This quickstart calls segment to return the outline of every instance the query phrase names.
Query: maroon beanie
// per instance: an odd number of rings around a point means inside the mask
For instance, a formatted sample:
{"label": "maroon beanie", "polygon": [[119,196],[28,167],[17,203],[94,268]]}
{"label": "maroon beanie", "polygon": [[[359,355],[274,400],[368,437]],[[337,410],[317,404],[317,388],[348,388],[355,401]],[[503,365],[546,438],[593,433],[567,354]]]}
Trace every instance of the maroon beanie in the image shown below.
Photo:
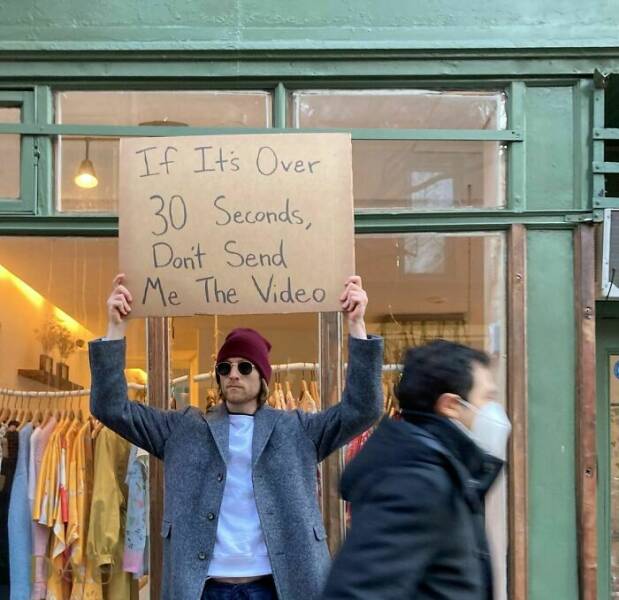
{"label": "maroon beanie", "polygon": [[217,363],[233,357],[243,358],[252,362],[256,367],[262,377],[269,383],[271,375],[271,367],[268,354],[271,349],[271,344],[255,330],[247,328],[238,328],[231,331],[227,336],[219,351],[216,359]]}

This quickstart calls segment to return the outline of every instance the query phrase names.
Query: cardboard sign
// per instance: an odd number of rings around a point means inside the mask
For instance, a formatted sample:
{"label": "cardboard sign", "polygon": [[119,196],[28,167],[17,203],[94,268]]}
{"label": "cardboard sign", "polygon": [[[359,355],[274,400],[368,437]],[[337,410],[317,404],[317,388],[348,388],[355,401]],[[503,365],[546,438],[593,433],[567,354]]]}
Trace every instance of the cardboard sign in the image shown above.
{"label": "cardboard sign", "polygon": [[354,228],[353,217],[351,140],[348,134],[276,134],[122,139],[120,149],[120,266],[133,297],[132,316],[175,316],[199,314],[245,314],[332,311],[340,310],[339,298],[346,278],[354,272]]}

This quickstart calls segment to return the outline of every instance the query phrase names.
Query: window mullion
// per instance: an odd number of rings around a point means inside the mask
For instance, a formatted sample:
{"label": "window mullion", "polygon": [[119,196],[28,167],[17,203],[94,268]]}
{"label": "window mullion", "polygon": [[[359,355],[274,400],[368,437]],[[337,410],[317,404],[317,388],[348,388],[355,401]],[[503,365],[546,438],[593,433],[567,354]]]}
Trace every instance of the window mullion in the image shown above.
{"label": "window mullion", "polygon": [[[38,158],[37,167],[35,210],[38,215],[48,215],[52,213],[53,209],[53,140],[48,136],[37,136],[35,141]],[[53,123],[53,92],[48,86],[38,86],[35,90],[35,120],[37,125],[45,125]]]}
{"label": "window mullion", "polygon": [[279,129],[286,128],[287,118],[287,91],[283,83],[279,82],[277,85],[274,92],[273,105],[273,127]]}
{"label": "window mullion", "polygon": [[[524,144],[513,144],[509,147],[508,162],[508,173],[507,208],[517,212],[526,211],[526,148]],[[524,82],[514,82],[510,85],[508,115],[510,129],[519,131],[522,139],[524,139],[526,123],[525,114],[526,86]]]}

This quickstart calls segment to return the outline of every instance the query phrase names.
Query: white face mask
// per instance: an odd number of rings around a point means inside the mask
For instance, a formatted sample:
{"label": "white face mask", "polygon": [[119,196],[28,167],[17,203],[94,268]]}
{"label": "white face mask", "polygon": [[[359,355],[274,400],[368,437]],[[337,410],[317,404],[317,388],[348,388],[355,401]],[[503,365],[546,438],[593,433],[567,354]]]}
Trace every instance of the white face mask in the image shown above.
{"label": "white face mask", "polygon": [[463,426],[461,427],[482,450],[491,455],[502,460],[506,460],[507,443],[511,430],[511,424],[507,415],[502,405],[495,401],[488,402],[479,408],[464,400],[460,399],[461,404],[473,412],[474,414],[472,425],[470,430]]}

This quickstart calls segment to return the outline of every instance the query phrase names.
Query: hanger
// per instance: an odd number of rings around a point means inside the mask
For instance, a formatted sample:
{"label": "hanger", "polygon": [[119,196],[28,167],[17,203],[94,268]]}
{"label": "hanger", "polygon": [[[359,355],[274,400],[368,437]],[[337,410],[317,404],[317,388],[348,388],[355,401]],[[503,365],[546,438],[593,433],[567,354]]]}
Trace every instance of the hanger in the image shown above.
{"label": "hanger", "polygon": [[279,406],[280,410],[287,410],[285,394],[284,393],[281,381],[281,373],[278,373],[278,381],[276,385],[277,399]]}
{"label": "hanger", "polygon": [[61,418],[61,414],[59,406],[59,396],[50,396],[49,398],[51,406],[50,405],[51,417],[57,422],[55,423],[59,423]]}
{"label": "hanger", "polygon": [[42,397],[40,391],[36,397],[36,408],[32,412],[31,425],[35,428],[41,425],[43,420],[43,416],[41,410],[41,399]]}
{"label": "hanger", "polygon": [[68,418],[71,422],[76,420],[76,413],[73,408],[73,397],[70,392],[67,395],[66,400],[68,407]]}
{"label": "hanger", "polygon": [[321,404],[321,402],[317,383],[315,379],[311,379],[309,389],[310,389],[310,393],[317,407],[320,408]]}
{"label": "hanger", "polygon": [[96,421],[96,423],[94,427],[91,436],[91,440],[95,440],[101,430],[104,426],[100,421]]}
{"label": "hanger", "polygon": [[4,423],[8,416],[10,412],[9,405],[9,401],[10,397],[7,390],[2,392],[2,409],[0,412],[0,423]]}
{"label": "hanger", "polygon": [[43,426],[46,426],[53,417],[57,423],[59,419],[57,415],[57,410],[55,410],[57,406],[57,398],[48,394],[44,392],[40,396],[47,398],[47,406],[46,410],[44,414],[44,419]]}
{"label": "hanger", "polygon": [[18,415],[18,395],[13,395],[14,403],[10,414],[7,420],[7,423],[9,423],[16,420],[16,418]]}
{"label": "hanger", "polygon": [[81,405],[81,397],[77,394],[75,394],[76,401],[75,410],[75,417],[77,421],[80,425],[84,423],[84,416]]}
{"label": "hanger", "polygon": [[[33,396],[29,395],[32,393],[24,393],[24,395],[22,398],[25,404],[21,417],[20,424],[18,427],[18,431],[21,431],[27,424],[31,422],[32,416],[32,412],[30,408],[30,403]],[[27,402],[24,401],[28,398]]]}
{"label": "hanger", "polygon": [[299,402],[299,407],[307,412],[313,413],[317,412],[317,407],[315,401],[309,391],[307,383],[304,378],[301,382],[302,393]]}
{"label": "hanger", "polygon": [[21,424],[23,413],[24,412],[23,407],[23,392],[18,392],[16,397],[15,408],[15,413],[13,419],[15,421],[19,424]]}
{"label": "hanger", "polygon": [[297,403],[292,393],[291,386],[289,380],[286,380],[285,385],[285,401],[286,409],[291,411],[297,409]]}

